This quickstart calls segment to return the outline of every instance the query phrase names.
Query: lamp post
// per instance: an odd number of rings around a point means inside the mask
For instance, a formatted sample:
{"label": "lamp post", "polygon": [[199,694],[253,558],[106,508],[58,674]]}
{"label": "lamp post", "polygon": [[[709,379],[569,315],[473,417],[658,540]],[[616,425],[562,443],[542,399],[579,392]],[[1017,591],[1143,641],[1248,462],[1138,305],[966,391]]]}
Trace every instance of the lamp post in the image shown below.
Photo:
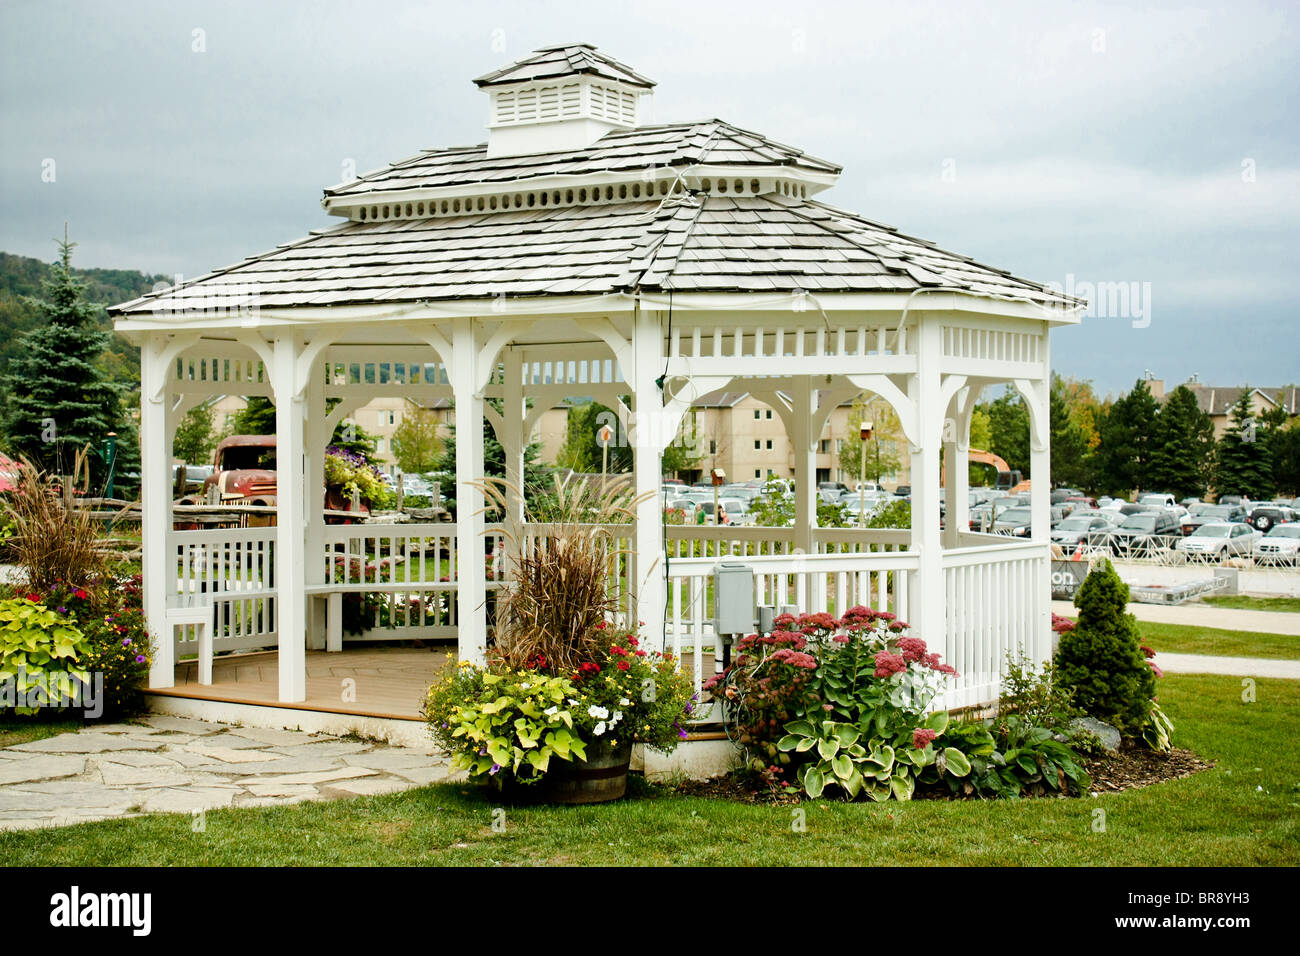
{"label": "lamp post", "polygon": [[109,432],[105,440],[103,456],[107,466],[105,497],[110,499],[114,497],[115,491],[116,438],[116,432]]}
{"label": "lamp post", "polygon": [[873,422],[863,420],[860,424],[860,438],[862,443],[860,453],[860,470],[859,493],[860,498],[859,517],[859,527],[863,527],[865,520],[865,478],[866,442],[872,438]]}
{"label": "lamp post", "polygon": [[602,496],[607,492],[607,469],[608,451],[609,443],[612,437],[612,430],[608,424],[600,426],[597,432],[597,439],[602,448]]}
{"label": "lamp post", "polygon": [[713,487],[715,525],[719,525],[722,523],[719,507],[719,488],[726,481],[725,470],[718,468],[714,468],[711,472],[711,479]]}

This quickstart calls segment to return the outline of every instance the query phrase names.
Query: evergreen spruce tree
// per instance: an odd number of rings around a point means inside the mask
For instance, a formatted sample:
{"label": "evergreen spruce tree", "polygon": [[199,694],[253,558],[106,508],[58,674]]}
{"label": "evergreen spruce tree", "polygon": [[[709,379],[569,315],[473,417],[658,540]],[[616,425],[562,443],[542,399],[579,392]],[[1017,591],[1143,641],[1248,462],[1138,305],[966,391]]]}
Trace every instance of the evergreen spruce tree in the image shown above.
{"label": "evergreen spruce tree", "polygon": [[1093,717],[1109,722],[1126,734],[1139,734],[1149,721],[1151,702],[1155,693],[1155,677],[1140,648],[1140,638],[1135,617],[1126,610],[1130,592],[1108,561],[1103,559],[1101,565],[1090,573],[1075,595],[1074,603],[1080,613],[1074,629],[1062,634],[1055,658],[1056,676],[1062,686],[1074,687],[1076,703]]}
{"label": "evergreen spruce tree", "polygon": [[97,306],[84,298],[85,286],[71,276],[70,259],[75,244],[65,240],[59,244],[60,260],[43,284],[43,296],[26,300],[40,312],[42,323],[21,335],[21,353],[12,359],[6,381],[8,404],[4,420],[9,451],[27,457],[44,470],[59,474],[72,474],[77,454],[89,445],[93,491],[99,491],[107,466],[101,454],[108,433],[116,430],[127,445],[133,432],[123,414],[120,388],[109,381],[97,363],[112,337],[97,326]]}
{"label": "evergreen spruce tree", "polygon": [[1251,389],[1245,387],[1229,411],[1229,426],[1219,441],[1214,469],[1214,487],[1216,496],[1239,495],[1262,498],[1271,494],[1273,479],[1273,466],[1270,437],[1261,423],[1255,420],[1251,404]]}
{"label": "evergreen spruce tree", "polygon": [[1088,479],[1088,465],[1089,451],[1084,433],[1070,418],[1069,409],[1062,393],[1060,377],[1054,375],[1050,392],[1051,470],[1052,482],[1058,486],[1085,487]]}
{"label": "evergreen spruce tree", "polygon": [[1157,416],[1157,404],[1144,380],[1139,379],[1132,390],[1113,404],[1101,427],[1100,462],[1099,483],[1107,493],[1126,495],[1136,489],[1148,489],[1152,488],[1150,469],[1155,424]]}
{"label": "evergreen spruce tree", "polygon": [[1152,489],[1171,493],[1179,498],[1203,495],[1209,480],[1209,466],[1214,447],[1213,425],[1208,414],[1202,411],[1194,394],[1184,385],[1179,385],[1167,398],[1156,419],[1151,453],[1150,480]]}

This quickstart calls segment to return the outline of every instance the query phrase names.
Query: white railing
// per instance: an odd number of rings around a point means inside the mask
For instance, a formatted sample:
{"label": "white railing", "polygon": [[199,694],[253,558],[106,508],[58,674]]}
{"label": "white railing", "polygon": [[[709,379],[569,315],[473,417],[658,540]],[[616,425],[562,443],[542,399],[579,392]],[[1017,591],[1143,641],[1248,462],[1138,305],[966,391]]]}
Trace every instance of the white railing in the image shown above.
{"label": "white railing", "polygon": [[[212,606],[213,650],[217,652],[276,646],[277,626],[275,602],[275,527],[211,529],[171,532],[168,539],[177,567],[175,590],[167,596],[168,607]],[[176,624],[173,635],[177,660],[183,655],[198,654],[198,632],[194,624]]]}
{"label": "white railing", "polygon": [[969,547],[943,553],[947,637],[941,649],[944,661],[959,671],[938,703],[949,708],[973,706],[997,700],[1007,655],[1025,654],[1037,663],[1049,657],[1051,634],[1044,614],[1050,597],[1045,569],[1048,556],[1046,545],[1028,544]]}
{"label": "white railing", "polygon": [[[755,570],[756,603],[776,608],[793,607],[801,612],[842,614],[849,608],[860,605],[906,617],[909,579],[918,567],[918,556],[912,552],[883,552],[879,553],[748,556],[744,562]],[[668,562],[665,649],[693,674],[697,687],[717,669],[718,639],[713,627],[714,612],[712,578],[718,558],[687,558]]]}
{"label": "white railing", "polygon": [[[359,603],[355,610],[364,629],[359,633],[344,633],[347,640],[380,640],[455,637],[457,630],[456,584],[464,561],[472,561],[472,553],[461,553],[456,546],[456,536],[446,523],[388,525],[334,525],[326,526],[321,585],[309,583],[309,589],[342,592],[344,601]],[[480,566],[490,571],[486,545],[480,542],[478,548],[485,555]]]}

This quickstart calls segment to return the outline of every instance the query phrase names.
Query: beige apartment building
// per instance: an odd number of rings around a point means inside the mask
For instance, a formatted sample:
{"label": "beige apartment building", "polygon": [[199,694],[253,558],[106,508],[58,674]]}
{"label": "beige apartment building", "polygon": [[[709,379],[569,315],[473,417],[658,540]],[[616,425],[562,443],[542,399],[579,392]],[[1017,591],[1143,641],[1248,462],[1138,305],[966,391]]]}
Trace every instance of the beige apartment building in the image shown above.
{"label": "beige apartment building", "polygon": [[[1216,440],[1222,437],[1231,424],[1231,409],[1247,386],[1210,386],[1202,383],[1195,373],[1184,385],[1194,394],[1201,409],[1209,415],[1214,427]],[[1259,416],[1282,406],[1289,417],[1300,415],[1300,388],[1292,385],[1281,387],[1250,387],[1252,414]],[[1163,402],[1172,388],[1167,388],[1162,379],[1148,377],[1145,382],[1157,402]]]}
{"label": "beige apartment building", "polygon": [[[792,478],[795,473],[794,450],[779,415],[767,404],[747,392],[715,392],[699,397],[692,412],[699,470],[678,476],[690,481],[699,480],[715,468],[723,468],[729,481],[739,482],[768,477]],[[840,452],[846,441],[859,441],[859,423],[853,416],[853,402],[842,403],[833,410],[818,441],[817,481],[841,481],[853,488],[858,476],[846,473],[840,466]],[[350,420],[376,438],[376,455],[383,470],[394,474],[399,470],[391,443],[407,412],[408,402],[401,398],[378,398],[359,408]],[[569,403],[560,403],[541,414],[529,441],[541,444],[540,460],[554,464],[566,440]],[[882,456],[904,462],[897,471],[886,473],[882,483],[888,488],[910,483],[909,456],[901,453],[895,442],[882,438],[880,445]],[[222,396],[212,404],[214,426],[220,431],[226,429],[246,403],[242,396]],[[452,404],[442,399],[431,409],[442,436],[451,424]]]}

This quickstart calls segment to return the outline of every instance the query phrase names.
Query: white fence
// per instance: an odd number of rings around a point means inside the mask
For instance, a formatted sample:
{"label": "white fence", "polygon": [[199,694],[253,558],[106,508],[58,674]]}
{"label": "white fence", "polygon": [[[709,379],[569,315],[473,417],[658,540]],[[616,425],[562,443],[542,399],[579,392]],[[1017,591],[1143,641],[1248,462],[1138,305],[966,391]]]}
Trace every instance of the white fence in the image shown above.
{"label": "white fence", "polygon": [[944,661],[959,671],[939,703],[948,708],[971,706],[998,699],[1001,676],[1008,653],[1018,656],[1022,652],[1037,662],[1049,657],[1051,636],[1046,611],[1049,599],[1046,571],[1047,556],[1042,545],[1027,544],[996,547],[980,546],[946,551],[943,556],[947,636],[944,648]]}
{"label": "white fence", "polygon": [[[192,608],[211,605],[211,621],[214,652],[229,651],[275,646],[277,642],[275,595],[275,527],[214,529],[171,532],[169,539],[177,567],[176,588],[167,598],[168,608]],[[198,653],[198,634],[195,624],[178,624],[173,627],[176,659]]]}
{"label": "white fence", "polygon": [[[879,553],[747,556],[744,562],[755,570],[756,603],[780,610],[784,606],[796,606],[801,612],[841,614],[852,606],[862,605],[906,617],[908,581],[919,565],[915,553],[883,551]],[[693,674],[697,686],[717,669],[718,640],[713,627],[715,610],[711,585],[717,557],[669,560],[665,647]]]}

